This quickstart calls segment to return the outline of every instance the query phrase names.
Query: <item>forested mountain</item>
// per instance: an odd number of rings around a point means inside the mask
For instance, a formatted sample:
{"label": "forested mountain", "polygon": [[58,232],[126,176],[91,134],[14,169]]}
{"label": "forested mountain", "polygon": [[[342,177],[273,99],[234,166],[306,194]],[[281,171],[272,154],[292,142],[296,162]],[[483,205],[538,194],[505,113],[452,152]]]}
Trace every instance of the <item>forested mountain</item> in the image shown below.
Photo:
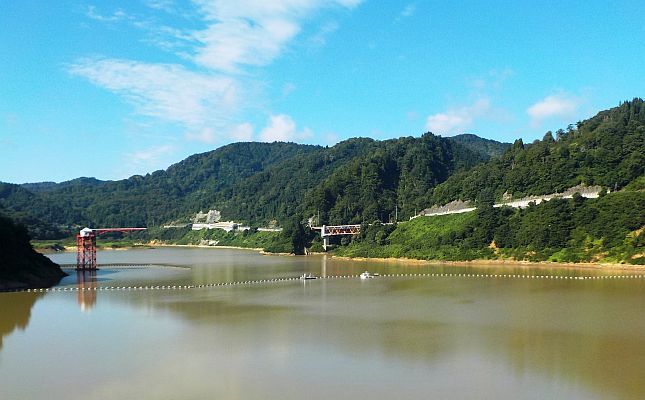
{"label": "forested mountain", "polygon": [[393,220],[397,214],[400,221],[433,204],[443,204],[456,199],[490,202],[506,193],[516,197],[557,192],[578,184],[601,185],[614,191],[627,187],[633,191],[642,190],[644,185],[645,149],[645,106],[641,99],[634,99],[577,124],[526,145],[520,140],[510,145],[466,135],[446,139],[427,133],[418,138],[408,137],[383,141],[368,139],[350,139],[331,147],[300,145],[292,143],[235,143],[207,153],[194,155],[162,171],[118,181],[101,181],[91,178],[81,178],[58,184],[48,182],[22,185],[0,184],[0,210],[29,227],[32,235],[41,238],[61,236],[61,229],[70,231],[78,225],[99,226],[156,226],[175,221],[187,221],[196,211],[214,208],[224,211],[222,217],[260,226],[274,219],[283,224],[316,216],[318,224],[359,223]]}
{"label": "forested mountain", "polygon": [[0,182],[0,214],[4,214],[20,224],[27,226],[32,237],[44,239],[49,239],[58,238],[65,234],[65,228],[61,229],[56,223],[51,221],[56,221],[56,207],[47,203],[38,195],[18,185],[5,183]]}
{"label": "forested mountain", "polygon": [[516,140],[512,147],[501,156],[478,166],[469,171],[456,174],[435,188],[432,194],[431,204],[444,204],[453,200],[476,200],[478,195],[484,191],[491,191],[498,200],[505,192],[516,198],[525,196],[559,192],[579,184],[604,186],[612,190],[619,190],[635,180],[643,178],[645,165],[645,103],[638,98],[602,112],[590,119],[557,131],[555,137],[549,131],[541,141],[525,144],[520,140]]}
{"label": "forested mountain", "polygon": [[401,215],[424,201],[423,197],[433,185],[443,181],[455,170],[466,169],[487,159],[487,155],[470,150],[464,146],[430,134],[426,134],[421,138],[410,137],[384,141],[377,141],[370,139],[350,139],[334,146],[294,157],[272,166],[242,182],[216,193],[211,203],[221,205],[224,214],[243,221],[263,222],[272,217],[283,223],[286,219],[320,214],[320,222],[332,222],[343,223],[379,219],[385,219],[389,213],[394,213],[397,201],[401,203]]}
{"label": "forested mountain", "polygon": [[106,181],[102,181],[95,178],[82,177],[71,180],[59,183],[52,182],[48,182],[26,183],[19,185],[22,187],[34,193],[45,192],[56,190],[60,190],[67,187],[80,186],[97,186],[107,182]]}
{"label": "forested mountain", "polygon": [[[336,219],[347,217],[353,220],[373,219],[394,211],[397,201],[402,203],[402,214],[427,201],[428,190],[457,170],[464,170],[488,159],[489,154],[470,149],[454,141],[427,134],[420,138],[406,138],[384,141],[363,138],[346,140],[332,147],[301,145],[290,143],[235,143],[207,153],[195,155],[162,171],[118,181],[101,181],[91,178],[81,178],[58,184],[48,182],[20,185],[0,184],[0,205],[7,214],[28,225],[34,236],[45,238],[57,235],[54,224],[67,226],[72,230],[72,225],[103,226],[154,226],[180,219],[185,221],[197,211],[215,208],[222,210],[224,218],[260,225],[274,219],[282,222],[320,209],[326,218],[328,213]],[[374,185],[362,191],[376,190],[371,199],[379,202],[369,203],[366,198],[348,196],[348,193],[336,193],[333,201],[339,204],[317,203],[315,193],[323,192],[356,173],[358,168],[365,173],[359,185]],[[361,208],[350,209],[351,215],[338,212],[345,207],[343,201],[361,202]],[[377,180],[372,182],[366,176],[379,169]]]}
{"label": "forested mountain", "polygon": [[[376,224],[363,226],[359,235],[351,239],[351,245],[338,248],[337,254],[364,257],[400,257],[453,260],[509,258],[536,261],[578,262],[582,261],[645,264],[645,105],[642,99],[634,99],[577,124],[556,132],[556,138],[549,131],[542,140],[525,146],[520,139],[500,156],[466,171],[454,174],[431,190],[428,203],[444,204],[453,200],[475,200],[478,209],[468,213],[418,218],[406,223],[386,226]],[[598,199],[586,199],[577,194],[571,199],[555,199],[522,209],[506,207],[495,208],[492,203],[507,193],[517,197],[559,192],[579,184],[602,186],[612,190],[611,194],[602,193]]]}
{"label": "forested mountain", "polygon": [[451,140],[464,145],[475,152],[485,154],[490,158],[502,155],[511,145],[510,143],[504,143],[493,140],[482,138],[472,134],[461,134],[448,138]]}
{"label": "forested mountain", "polygon": [[396,212],[401,217],[412,216],[415,210],[419,210],[427,204],[432,188],[445,180],[456,171],[465,170],[488,159],[488,154],[478,153],[456,142],[427,133],[420,138],[409,137],[379,142],[379,146],[365,156],[359,157],[339,169],[307,195],[304,201],[303,214],[307,216],[320,215],[319,223],[334,224],[371,222],[377,220],[385,222],[395,218]]}
{"label": "forested mountain", "polygon": [[314,151],[298,155],[271,166],[247,179],[213,194],[210,203],[222,209],[225,216],[239,220],[248,221],[252,223],[264,223],[273,219],[283,222],[287,219],[292,218],[301,211],[307,192],[314,188],[326,179],[335,171],[343,168],[350,162],[377,150],[383,144],[372,139],[357,138],[344,141],[330,148],[321,147]]}
{"label": "forested mountain", "polygon": [[[24,223],[28,219],[66,225],[74,224],[93,226],[140,226],[155,225],[214,206],[213,201],[214,194],[238,183],[270,166],[299,155],[322,149],[318,146],[300,145],[292,143],[235,143],[210,152],[191,156],[165,170],[142,176],[136,175],[124,180],[114,181],[99,181],[92,178],[81,178],[58,184],[28,184],[24,186],[0,183],[0,205],[6,213]],[[35,193],[25,188],[35,188]]]}

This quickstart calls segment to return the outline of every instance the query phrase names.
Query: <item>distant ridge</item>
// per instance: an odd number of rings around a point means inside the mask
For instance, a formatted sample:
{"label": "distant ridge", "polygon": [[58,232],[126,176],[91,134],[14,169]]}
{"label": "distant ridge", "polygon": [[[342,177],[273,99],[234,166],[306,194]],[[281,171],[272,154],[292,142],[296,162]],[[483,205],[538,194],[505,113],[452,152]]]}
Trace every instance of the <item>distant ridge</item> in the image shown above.
{"label": "distant ridge", "polygon": [[106,182],[92,177],[81,177],[75,179],[58,183],[54,182],[46,182],[24,183],[19,185],[32,192],[37,193],[50,191],[76,185],[84,185],[93,186],[102,184]]}
{"label": "distant ridge", "polygon": [[505,194],[515,198],[559,192],[581,184],[586,186],[599,185],[614,190],[619,190],[645,175],[645,105],[642,99],[636,98],[611,109],[599,112],[596,116],[555,132],[547,132],[542,139],[526,145],[520,138],[499,157],[477,166],[470,171],[454,175],[436,187],[431,198],[432,204],[445,204],[454,200],[476,200],[486,190],[497,200]]}
{"label": "distant ridge", "polygon": [[[428,133],[421,138],[410,137],[381,141],[365,138],[350,139],[329,147],[276,142],[272,143],[247,142],[230,144],[209,152],[193,155],[167,169],[116,181],[102,181],[92,178],[80,178],[60,183],[45,182],[20,185],[0,184],[0,205],[7,214],[26,224],[37,238],[55,235],[52,225],[71,230],[77,225],[98,226],[155,226],[182,219],[186,221],[196,211],[217,208],[228,218],[243,221],[260,226],[274,219],[281,221],[308,213],[311,207],[320,208],[308,200],[312,192],[326,181],[342,175],[339,171],[350,171],[357,166],[378,163],[379,156],[384,155],[389,159],[391,176],[382,175],[377,190],[392,204],[396,203],[396,197],[406,198],[407,209],[401,208],[401,213],[414,211],[413,197],[429,190],[431,186],[446,179],[453,171],[462,170],[487,160],[489,156],[482,151]],[[355,208],[352,216],[339,214],[338,218],[361,219],[369,213],[373,219],[385,213],[373,207],[369,209]],[[430,178],[427,183],[414,189],[407,183],[424,176]]]}
{"label": "distant ridge", "polygon": [[515,198],[559,192],[577,185],[597,185],[614,190],[629,188],[636,190],[643,186],[645,161],[645,107],[642,99],[636,98],[579,123],[546,135],[528,145],[519,139],[511,145],[467,134],[446,138],[427,133],[419,137],[405,137],[382,141],[365,138],[349,139],[330,147],[277,142],[271,143],[246,142],[230,144],[209,152],[194,155],[166,169],[117,181],[102,181],[92,178],[80,178],[58,184],[47,182],[18,185],[0,183],[0,211],[28,226],[34,238],[50,237],[75,230],[77,226],[160,226],[173,222],[188,222],[191,215],[200,210],[219,209],[224,218],[255,226],[262,226],[276,219],[280,225],[295,219],[304,220],[315,215],[321,223],[357,223],[406,219],[435,204],[442,205],[456,200],[469,201],[496,201],[509,196]]}
{"label": "distant ridge", "polygon": [[505,151],[511,147],[511,143],[505,143],[480,137],[473,134],[466,133],[450,137],[448,139],[462,144],[474,151],[486,154],[491,158],[500,156]]}

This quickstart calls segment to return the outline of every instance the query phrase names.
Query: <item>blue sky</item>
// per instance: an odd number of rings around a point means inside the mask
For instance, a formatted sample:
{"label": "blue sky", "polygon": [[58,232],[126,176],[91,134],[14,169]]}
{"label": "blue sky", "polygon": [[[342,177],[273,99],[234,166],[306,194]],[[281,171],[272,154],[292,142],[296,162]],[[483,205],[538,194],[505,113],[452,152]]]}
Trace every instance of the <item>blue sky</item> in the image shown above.
{"label": "blue sky", "polygon": [[0,182],[62,181],[85,175],[112,180],[163,169],[193,153],[204,152],[235,141],[286,141],[330,145],[349,137],[364,136],[383,139],[421,134],[428,131],[447,136],[466,132],[506,142],[519,137],[530,141],[634,97],[645,97],[645,4],[632,1],[544,1],[536,2],[313,0],[202,0],[56,1],[0,1]]}

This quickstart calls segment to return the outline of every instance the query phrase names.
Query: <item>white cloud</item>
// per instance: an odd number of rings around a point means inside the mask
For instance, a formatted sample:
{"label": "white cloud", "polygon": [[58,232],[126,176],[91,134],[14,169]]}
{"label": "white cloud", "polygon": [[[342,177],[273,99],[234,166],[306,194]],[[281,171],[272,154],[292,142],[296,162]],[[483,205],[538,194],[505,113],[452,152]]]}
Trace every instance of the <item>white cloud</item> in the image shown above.
{"label": "white cloud", "polygon": [[[252,124],[248,123],[244,123],[233,126],[226,132],[228,138],[238,142],[244,141],[244,142],[253,140],[254,128]],[[207,127],[197,132],[187,132],[185,136],[187,140],[196,141],[207,143],[215,143],[219,137],[214,129],[210,127]]]}
{"label": "white cloud", "polygon": [[290,141],[306,139],[311,137],[312,133],[310,129],[306,128],[301,131],[297,131],[295,122],[293,120],[290,116],[283,114],[276,115],[270,115],[267,126],[260,131],[260,140],[265,142],[284,141]]}
{"label": "white cloud", "polygon": [[340,139],[339,138],[338,134],[334,132],[329,132],[323,135],[325,144],[332,146],[338,143]]}
{"label": "white cloud", "polygon": [[315,47],[321,47],[325,45],[327,41],[327,37],[339,28],[339,24],[333,21],[325,24],[321,26],[319,30],[308,41]]}
{"label": "white cloud", "polygon": [[405,18],[413,16],[416,11],[416,4],[412,3],[413,4],[408,4],[402,11],[400,14],[400,17]]}
{"label": "white cloud", "polygon": [[537,127],[541,125],[543,121],[552,118],[569,118],[574,116],[581,103],[580,99],[565,93],[556,94],[548,96],[534,104],[527,109],[527,113],[531,118],[531,125]]}
{"label": "white cloud", "polygon": [[297,86],[293,83],[289,82],[285,84],[282,89],[282,97],[283,99],[287,97],[297,89]]}
{"label": "white cloud", "polygon": [[271,63],[285,48],[286,44],[300,32],[302,20],[317,9],[334,6],[350,8],[356,6],[361,1],[335,0],[285,0],[277,1],[255,0],[239,0],[234,2],[227,0],[194,0],[200,9],[208,25],[205,29],[193,32],[193,36],[198,45],[193,56],[194,61],[208,68],[230,72],[238,72],[241,66],[262,66]]}
{"label": "white cloud", "polygon": [[150,8],[162,10],[168,12],[172,12],[176,9],[174,9],[173,1],[171,0],[148,0],[144,3]]}
{"label": "white cloud", "polygon": [[[202,23],[202,27],[189,29],[160,25],[157,18],[130,17],[121,9],[110,15],[100,15],[92,5],[87,10],[87,17],[106,23],[125,21],[148,31],[151,36],[146,40],[178,56],[178,63],[150,63],[126,59],[94,58],[81,59],[69,66],[69,72],[87,79],[94,84],[115,93],[134,105],[137,114],[181,125],[187,139],[213,143],[226,137],[253,139],[253,127],[249,125],[230,126],[240,112],[263,102],[247,92],[265,85],[253,81],[252,74],[246,74],[245,68],[266,66],[279,57],[300,31],[307,18],[320,9],[333,7],[349,9],[360,4],[362,0],[237,0],[191,0],[196,9],[188,10],[168,0],[146,0],[151,11],[172,13]],[[292,140],[305,135],[308,131],[288,130],[290,117],[278,115],[276,120],[263,131],[269,140]],[[323,27],[321,40],[336,28],[332,23]],[[285,86],[285,96],[293,89]]]}
{"label": "white cloud", "polygon": [[451,136],[463,133],[472,126],[475,119],[483,116],[487,113],[491,111],[490,101],[486,98],[481,98],[471,105],[467,106],[449,109],[445,112],[428,116],[425,127],[428,131],[445,136]]}
{"label": "white cloud", "polygon": [[217,140],[217,136],[214,129],[210,127],[206,127],[197,132],[187,132],[185,135],[186,139],[190,141],[196,141],[206,143],[213,143]]}
{"label": "white cloud", "polygon": [[173,64],[150,64],[127,60],[105,59],[84,59],[70,66],[69,70],[72,74],[84,77],[93,83],[121,95],[135,106],[139,114],[181,124],[192,130],[200,129],[209,124],[221,124],[226,121],[227,115],[237,109],[240,93],[239,85],[237,81],[227,76],[192,72],[179,65]]}
{"label": "white cloud", "polygon": [[123,161],[116,172],[116,176],[130,176],[141,173],[141,171],[151,171],[166,168],[172,161],[172,156],[177,152],[177,147],[171,144],[165,144],[163,145],[157,145],[147,148],[124,154]]}
{"label": "white cloud", "polygon": [[445,113],[439,113],[428,117],[426,127],[429,131],[441,134],[446,134],[450,135],[460,133],[456,130],[462,130],[469,126],[472,121],[470,116],[460,113],[456,113],[452,111]]}
{"label": "white cloud", "polygon": [[168,165],[166,158],[176,151],[176,147],[172,145],[160,145],[137,151],[125,154],[124,159],[125,175],[131,175],[142,169],[148,170],[152,170],[160,168]]}
{"label": "white cloud", "polygon": [[470,86],[479,92],[481,92],[490,89],[498,90],[501,89],[506,80],[512,77],[515,73],[513,69],[507,67],[502,69],[491,69],[485,74],[480,75],[470,79]]}
{"label": "white cloud", "polygon": [[174,146],[170,145],[159,145],[143,150],[128,154],[135,162],[149,162],[158,159],[160,156],[168,154],[174,151]]}
{"label": "white cloud", "polygon": [[253,141],[254,128],[252,124],[248,123],[242,123],[232,128],[229,132],[229,137],[237,141]]}
{"label": "white cloud", "polygon": [[88,18],[96,20],[102,22],[118,22],[127,19],[132,18],[126,14],[122,9],[118,9],[111,14],[112,15],[107,15],[101,14],[97,11],[95,6],[89,5],[85,14]]}
{"label": "white cloud", "polygon": [[285,43],[299,32],[299,26],[288,20],[278,20],[266,21],[261,25],[255,25],[249,22],[241,20],[234,20],[213,25],[206,30],[195,34],[195,38],[203,44],[194,56],[194,60],[198,63],[209,68],[231,72],[237,71],[239,64],[258,66],[267,65],[282,52]]}

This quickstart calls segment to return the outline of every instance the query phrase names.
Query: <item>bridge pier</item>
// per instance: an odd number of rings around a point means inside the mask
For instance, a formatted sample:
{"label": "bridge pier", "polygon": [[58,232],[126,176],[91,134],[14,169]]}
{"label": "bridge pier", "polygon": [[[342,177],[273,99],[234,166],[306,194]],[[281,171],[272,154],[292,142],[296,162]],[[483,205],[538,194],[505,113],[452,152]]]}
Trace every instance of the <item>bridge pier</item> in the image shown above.
{"label": "bridge pier", "polygon": [[323,248],[326,252],[328,248],[330,243],[329,242],[329,235],[326,234],[326,225],[322,225],[320,230],[320,234],[323,242]]}

